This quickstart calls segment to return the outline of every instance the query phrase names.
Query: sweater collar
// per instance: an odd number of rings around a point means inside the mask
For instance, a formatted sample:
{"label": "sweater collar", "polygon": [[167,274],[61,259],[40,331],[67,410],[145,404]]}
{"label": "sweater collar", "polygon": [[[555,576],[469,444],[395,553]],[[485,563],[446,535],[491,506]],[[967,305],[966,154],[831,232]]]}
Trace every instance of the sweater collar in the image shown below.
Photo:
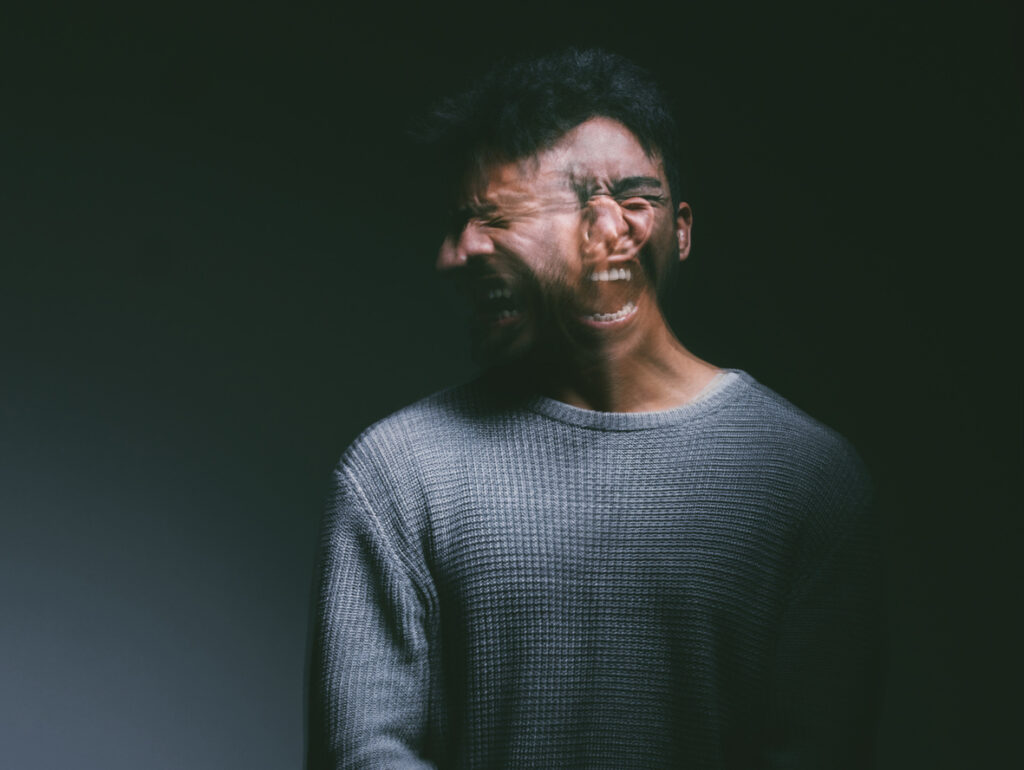
{"label": "sweater collar", "polygon": [[534,412],[571,425],[599,430],[622,431],[650,429],[697,419],[716,409],[729,400],[741,389],[753,382],[753,378],[743,370],[725,369],[719,374],[693,399],[681,405],[668,410],[649,412],[602,412],[575,407],[545,396],[533,396],[525,402],[526,408]]}

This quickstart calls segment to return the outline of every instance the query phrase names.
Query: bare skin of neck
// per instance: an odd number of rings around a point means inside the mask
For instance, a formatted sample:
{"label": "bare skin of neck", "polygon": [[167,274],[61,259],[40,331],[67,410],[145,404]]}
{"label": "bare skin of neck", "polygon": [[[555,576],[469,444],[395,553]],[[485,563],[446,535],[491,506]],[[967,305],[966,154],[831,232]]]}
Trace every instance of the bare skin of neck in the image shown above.
{"label": "bare skin of neck", "polygon": [[664,338],[655,345],[646,346],[627,357],[605,358],[562,374],[556,381],[548,381],[546,390],[551,397],[579,408],[607,412],[648,412],[668,410],[692,401],[721,370],[691,354],[668,330],[664,328]]}

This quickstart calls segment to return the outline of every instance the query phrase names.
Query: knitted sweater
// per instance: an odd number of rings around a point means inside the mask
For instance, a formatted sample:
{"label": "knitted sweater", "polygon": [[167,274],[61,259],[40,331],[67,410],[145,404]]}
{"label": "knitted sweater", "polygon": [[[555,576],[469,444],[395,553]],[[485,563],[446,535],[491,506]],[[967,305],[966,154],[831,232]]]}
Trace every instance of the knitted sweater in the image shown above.
{"label": "knitted sweater", "polygon": [[863,766],[871,733],[878,641],[878,568],[866,473],[850,444],[744,373],[730,370],[696,400],[667,412],[607,413],[579,409],[542,397],[503,403],[478,383],[443,391],[376,423],[351,445],[336,470],[322,541],[311,665],[308,760],[312,768],[822,768]]}

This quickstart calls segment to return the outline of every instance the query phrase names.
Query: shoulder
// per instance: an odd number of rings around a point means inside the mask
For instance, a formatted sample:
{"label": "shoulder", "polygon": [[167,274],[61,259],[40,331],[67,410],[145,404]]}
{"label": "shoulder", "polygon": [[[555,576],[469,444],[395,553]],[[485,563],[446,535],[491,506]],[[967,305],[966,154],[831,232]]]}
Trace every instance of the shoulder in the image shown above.
{"label": "shoulder", "polygon": [[457,457],[474,443],[474,437],[487,430],[489,424],[501,416],[489,403],[487,393],[475,382],[450,387],[423,398],[371,424],[347,447],[336,468],[337,483],[359,486],[368,498],[420,498],[427,480],[436,474],[438,469],[458,462]]}
{"label": "shoulder", "polygon": [[431,395],[405,407],[371,424],[348,446],[335,467],[327,503],[325,530],[329,538],[338,533],[357,531],[371,532],[374,542],[383,543],[407,565],[417,565],[423,560],[416,555],[426,552],[429,509],[429,489],[438,469],[446,464],[443,456],[450,442],[448,437],[459,433],[463,424],[471,423],[476,409],[472,386],[456,386]]}
{"label": "shoulder", "polygon": [[852,444],[841,434],[808,414],[779,394],[761,383],[745,372],[738,372],[742,383],[721,415],[723,421],[743,431],[745,443],[751,448],[766,453],[783,453],[793,465],[805,466],[809,469],[838,466],[864,472],[863,462]]}
{"label": "shoulder", "polygon": [[486,418],[485,398],[474,382],[447,388],[419,400],[371,424],[351,444],[342,457],[342,464],[355,467],[367,463],[383,462],[391,466],[402,458],[441,448],[449,438],[462,434]]}
{"label": "shoulder", "polygon": [[835,430],[812,417],[785,398],[744,372],[739,372],[743,385],[722,412],[721,420],[729,430],[736,430],[749,463],[771,480],[775,489],[784,488],[802,502],[801,507],[826,528],[842,527],[844,520],[861,515],[871,507],[873,492],[870,475],[861,457],[851,442]]}

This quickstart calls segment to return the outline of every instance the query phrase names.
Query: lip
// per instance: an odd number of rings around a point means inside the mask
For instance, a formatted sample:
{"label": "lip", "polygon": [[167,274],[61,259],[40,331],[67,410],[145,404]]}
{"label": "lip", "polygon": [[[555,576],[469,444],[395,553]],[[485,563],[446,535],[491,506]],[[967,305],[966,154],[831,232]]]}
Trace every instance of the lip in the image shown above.
{"label": "lip", "polygon": [[522,313],[518,310],[500,310],[496,312],[491,312],[484,310],[479,310],[476,314],[477,323],[489,326],[501,328],[512,326],[519,323],[522,318]]}

